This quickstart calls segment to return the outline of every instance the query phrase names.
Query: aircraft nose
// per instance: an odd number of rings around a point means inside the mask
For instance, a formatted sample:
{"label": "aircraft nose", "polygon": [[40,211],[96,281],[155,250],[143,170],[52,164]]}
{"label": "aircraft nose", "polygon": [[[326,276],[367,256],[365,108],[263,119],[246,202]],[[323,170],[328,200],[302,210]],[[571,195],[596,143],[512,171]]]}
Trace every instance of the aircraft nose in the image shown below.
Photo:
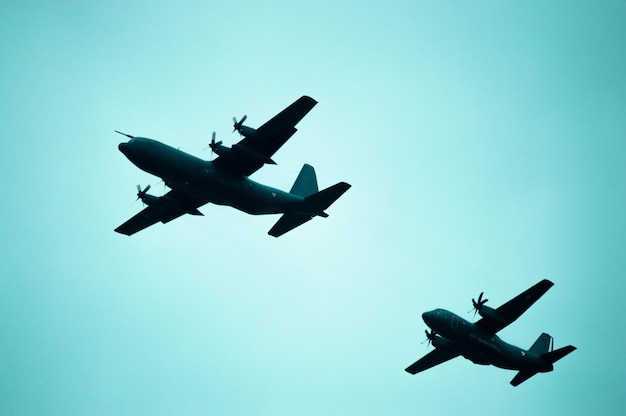
{"label": "aircraft nose", "polygon": [[422,318],[426,324],[430,326],[430,325],[432,322],[433,315],[433,311],[428,311],[430,312],[425,312],[422,314]]}
{"label": "aircraft nose", "polygon": [[128,143],[123,142],[118,145],[118,149],[125,155],[128,149]]}

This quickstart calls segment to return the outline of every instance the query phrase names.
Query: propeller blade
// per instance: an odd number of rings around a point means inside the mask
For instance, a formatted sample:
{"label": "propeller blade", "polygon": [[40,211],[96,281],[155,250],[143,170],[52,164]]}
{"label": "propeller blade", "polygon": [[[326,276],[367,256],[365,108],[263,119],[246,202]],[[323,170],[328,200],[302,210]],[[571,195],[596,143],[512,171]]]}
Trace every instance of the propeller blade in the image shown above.
{"label": "propeller blade", "polygon": [[247,115],[244,115],[241,119],[240,121],[237,121],[236,117],[233,117],[233,122],[234,122],[233,126],[234,126],[233,132],[236,131],[241,132],[241,130],[243,123],[247,118]]}
{"label": "propeller blade", "polygon": [[222,142],[221,140],[217,142],[215,141],[216,135],[215,131],[214,133],[213,131],[211,142],[209,143],[209,147],[211,150],[211,160],[212,158],[216,148],[222,144]]}
{"label": "propeller blade", "polygon": [[477,300],[473,298],[472,297],[472,302],[473,308],[469,311],[466,313],[470,313],[473,309],[474,313],[475,318],[476,314],[480,309],[488,300],[489,299],[483,299],[484,292],[481,292]]}
{"label": "propeller blade", "polygon": [[432,344],[432,340],[433,340],[436,334],[434,330],[431,330],[429,334],[428,330],[425,330],[426,338],[425,340],[420,343],[422,344],[425,342],[427,342],[427,347]]}
{"label": "propeller blade", "polygon": [[137,188],[137,200],[141,199],[143,203],[143,201],[147,192],[151,187],[151,185],[147,185],[142,191],[141,188],[141,187],[138,183]]}

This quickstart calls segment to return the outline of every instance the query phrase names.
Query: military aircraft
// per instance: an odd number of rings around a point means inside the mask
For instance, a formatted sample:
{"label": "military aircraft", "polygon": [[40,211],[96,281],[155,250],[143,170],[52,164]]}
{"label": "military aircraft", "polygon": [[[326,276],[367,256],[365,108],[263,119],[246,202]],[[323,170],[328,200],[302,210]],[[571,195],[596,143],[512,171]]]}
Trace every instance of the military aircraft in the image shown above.
{"label": "military aircraft", "polygon": [[476,300],[472,299],[473,308],[482,318],[475,323],[471,323],[444,309],[435,309],[422,315],[424,321],[431,328],[431,332],[425,331],[428,343],[432,343],[435,349],[404,370],[411,374],[415,374],[447,361],[460,355],[476,364],[489,365],[519,371],[509,383],[516,387],[537,373],[553,371],[553,363],[577,349],[573,345],[554,350],[552,337],[543,332],[528,351],[502,341],[496,333],[512,323],[544,294],[554,284],[548,280],[543,280],[495,310],[485,305],[488,299],[483,299],[483,292]]}
{"label": "military aircraft", "polygon": [[316,216],[327,217],[326,209],[352,186],[342,181],[319,192],[314,168],[308,164],[304,165],[290,191],[286,192],[252,181],[248,177],[266,164],[277,164],[271,159],[274,154],[297,130],[294,126],[318,103],[310,97],[304,95],[257,129],[243,125],[245,115],[238,121],[233,117],[234,128],[244,139],[230,147],[223,146],[221,141],[215,142],[215,132],[209,146],[218,157],[211,161],[203,160],[152,139],[137,137],[117,131],[131,140],[119,145],[119,150],[137,167],[162,179],[171,190],[160,198],[146,193],[151,186],[142,189],[137,185],[137,196],[147,207],[114,230],[129,236],[158,222],[167,223],[185,214],[204,215],[197,209],[207,203],[230,206],[249,214],[283,214],[267,234],[278,237],[310,220]]}

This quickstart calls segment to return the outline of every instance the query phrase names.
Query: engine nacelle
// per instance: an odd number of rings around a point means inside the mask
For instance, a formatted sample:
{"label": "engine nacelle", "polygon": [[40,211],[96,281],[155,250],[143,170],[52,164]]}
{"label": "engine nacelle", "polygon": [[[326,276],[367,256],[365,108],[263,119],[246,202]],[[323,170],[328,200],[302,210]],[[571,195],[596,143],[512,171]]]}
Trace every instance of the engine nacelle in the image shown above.
{"label": "engine nacelle", "polygon": [[225,156],[231,153],[231,148],[224,146],[220,144],[216,144],[212,149],[212,151],[216,154],[220,156]]}
{"label": "engine nacelle", "polygon": [[256,129],[246,126],[242,125],[241,127],[236,130],[242,135],[246,137],[252,137],[256,135]]}
{"label": "engine nacelle", "polygon": [[265,164],[276,164],[272,159],[265,155],[251,148],[241,144],[234,144],[231,149],[234,153],[241,157],[245,159],[261,162]]}
{"label": "engine nacelle", "polygon": [[495,321],[504,322],[505,322],[504,318],[494,309],[490,307],[483,305],[478,309],[478,311],[479,315],[484,318]]}
{"label": "engine nacelle", "polygon": [[440,348],[448,350],[454,350],[454,349],[451,343],[447,339],[440,336],[435,336],[432,340],[432,345],[437,348]]}
{"label": "engine nacelle", "polygon": [[159,206],[163,204],[160,203],[160,198],[152,195],[147,194],[143,194],[145,195],[139,197],[142,201],[145,204],[151,206],[151,205],[155,206]]}

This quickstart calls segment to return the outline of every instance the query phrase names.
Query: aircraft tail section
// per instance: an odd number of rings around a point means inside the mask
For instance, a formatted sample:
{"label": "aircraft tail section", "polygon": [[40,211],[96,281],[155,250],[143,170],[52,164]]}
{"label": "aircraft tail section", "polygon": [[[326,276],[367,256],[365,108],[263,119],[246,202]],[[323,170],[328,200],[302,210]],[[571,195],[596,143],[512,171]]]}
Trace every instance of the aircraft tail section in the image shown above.
{"label": "aircraft tail section", "polygon": [[569,344],[569,346],[563,347],[553,351],[542,354],[541,357],[543,360],[548,362],[552,364],[564,357],[575,350],[577,348]]}
{"label": "aircraft tail section", "polygon": [[[340,182],[330,187],[318,192],[317,191],[304,197],[304,204],[298,207],[297,211],[286,212],[270,230],[267,234],[278,237],[307,222],[316,216],[328,217],[328,214],[323,211],[331,205],[349,189],[351,185],[344,182]],[[290,193],[297,195],[303,196],[314,189],[317,189],[317,183],[314,170],[310,165],[304,165]]]}
{"label": "aircraft tail section", "polygon": [[[542,357],[543,354],[548,353],[551,347],[553,338],[547,333],[542,333],[529,349],[528,352],[534,353],[536,355]],[[522,370],[517,373],[510,383],[512,386],[517,386],[527,380],[533,376],[538,373],[538,371],[530,370]]]}
{"label": "aircraft tail section", "polygon": [[559,349],[550,351],[552,348],[552,337],[545,333],[542,334],[528,351],[537,354],[546,364],[546,367],[538,371],[532,370],[525,370],[519,371],[511,381],[510,384],[516,386],[530,378],[539,372],[547,372],[552,371],[554,363],[575,350],[576,350],[576,347],[570,345]]}
{"label": "aircraft tail section", "polygon": [[314,194],[318,192],[318,188],[315,170],[312,166],[308,164],[304,164],[299,174],[290,191],[290,193],[299,196],[303,197],[307,197]]}

